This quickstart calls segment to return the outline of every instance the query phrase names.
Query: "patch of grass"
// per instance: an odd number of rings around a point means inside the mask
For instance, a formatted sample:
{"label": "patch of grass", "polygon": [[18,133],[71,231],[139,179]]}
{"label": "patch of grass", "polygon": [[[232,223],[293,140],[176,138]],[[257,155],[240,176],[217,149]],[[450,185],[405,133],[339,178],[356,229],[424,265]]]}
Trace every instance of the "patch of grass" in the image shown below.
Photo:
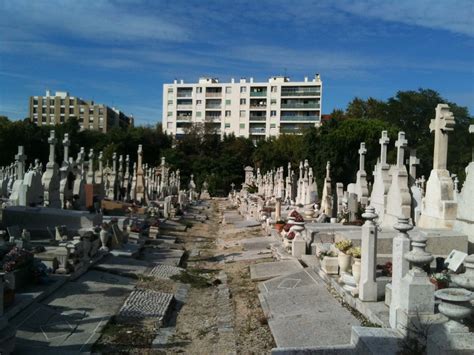
{"label": "patch of grass", "polygon": [[188,284],[192,287],[197,288],[206,288],[212,286],[212,284],[210,283],[208,278],[202,276],[198,273],[192,270],[188,270],[180,273],[181,274],[171,276],[172,280]]}

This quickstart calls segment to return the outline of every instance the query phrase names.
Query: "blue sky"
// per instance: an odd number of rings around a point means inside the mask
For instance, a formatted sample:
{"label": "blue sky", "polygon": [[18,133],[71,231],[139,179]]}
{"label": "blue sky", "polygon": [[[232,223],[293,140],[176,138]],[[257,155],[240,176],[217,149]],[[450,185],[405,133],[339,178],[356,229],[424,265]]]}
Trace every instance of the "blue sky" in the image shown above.
{"label": "blue sky", "polygon": [[355,1],[284,1],[274,0],[230,1],[180,0],[167,1],[111,0],[76,1],[58,0],[0,0],[0,114],[16,119],[27,117],[28,96],[44,94],[45,90],[69,91],[72,95],[117,107],[127,113],[135,116],[137,124],[155,124],[162,116],[162,85],[176,78],[191,82],[202,76],[218,77],[222,80],[244,77],[266,80],[272,75],[285,73],[296,81],[320,72],[323,82],[323,113],[329,113],[334,108],[344,108],[354,96],[386,99],[400,90],[430,88],[439,91],[443,97],[469,108],[471,116],[474,112],[474,1],[447,1],[402,0],[394,1],[365,0]]}

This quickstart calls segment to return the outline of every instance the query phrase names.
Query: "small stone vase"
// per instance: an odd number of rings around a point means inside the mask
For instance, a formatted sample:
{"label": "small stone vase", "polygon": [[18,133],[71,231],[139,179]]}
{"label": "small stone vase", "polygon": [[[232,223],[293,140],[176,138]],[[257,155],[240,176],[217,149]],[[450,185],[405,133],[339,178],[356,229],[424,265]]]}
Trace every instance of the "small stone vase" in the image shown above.
{"label": "small stone vase", "polygon": [[338,262],[340,270],[340,274],[342,274],[344,272],[348,272],[349,270],[350,269],[352,256],[350,255],[348,255],[342,252],[339,252],[338,257]]}
{"label": "small stone vase", "polygon": [[356,283],[359,284],[361,273],[361,259],[359,258],[353,258],[354,262],[352,265],[352,274],[354,278]]}
{"label": "small stone vase", "polygon": [[107,244],[109,238],[109,234],[107,230],[103,229],[102,228],[99,235],[102,246],[101,246],[100,250],[107,251],[109,251],[109,247],[108,249]]}

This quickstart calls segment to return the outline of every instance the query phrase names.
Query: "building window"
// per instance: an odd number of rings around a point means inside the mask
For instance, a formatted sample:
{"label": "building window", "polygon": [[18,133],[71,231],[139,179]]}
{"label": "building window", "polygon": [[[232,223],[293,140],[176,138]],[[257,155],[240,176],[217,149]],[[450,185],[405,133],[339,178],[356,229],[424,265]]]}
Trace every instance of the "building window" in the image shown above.
{"label": "building window", "polygon": [[225,117],[230,117],[231,115],[231,111],[230,110],[226,110],[225,113]]}
{"label": "building window", "polygon": [[276,117],[276,111],[271,111],[271,117]]}
{"label": "building window", "polygon": [[246,99],[244,98],[242,99],[240,99],[240,105],[246,105]]}
{"label": "building window", "polygon": [[225,123],[225,128],[230,128],[230,123]]}
{"label": "building window", "polygon": [[245,86],[241,86],[243,87],[240,87],[240,92],[242,93],[246,93],[247,89]]}
{"label": "building window", "polygon": [[202,93],[202,87],[197,87],[196,90],[197,93]]}
{"label": "building window", "polygon": [[173,112],[172,111],[168,111],[167,116],[169,117],[173,116]]}
{"label": "building window", "polygon": [[55,103],[54,99],[50,99],[50,106],[53,105],[53,107]]}
{"label": "building window", "polygon": [[61,99],[60,102],[61,105],[65,105],[65,100],[63,99]]}
{"label": "building window", "polygon": [[271,89],[272,94],[273,93],[277,93],[277,86],[272,86]]}
{"label": "building window", "polygon": [[196,117],[201,117],[202,113],[203,112],[197,111],[196,113]]}
{"label": "building window", "polygon": [[231,100],[227,99],[226,101],[225,99],[225,104],[227,105],[231,105]]}
{"label": "building window", "polygon": [[270,124],[270,128],[276,128],[276,124],[272,123],[274,124]]}
{"label": "building window", "polygon": [[196,104],[198,105],[202,105],[202,100],[196,100]]}
{"label": "building window", "polygon": [[245,123],[240,123],[239,127],[241,128],[239,129],[245,129]]}
{"label": "building window", "polygon": [[80,107],[80,113],[84,113],[84,108],[82,107]]}
{"label": "building window", "polygon": [[44,97],[42,100],[42,106],[46,106],[46,100]]}
{"label": "building window", "polygon": [[89,109],[89,114],[92,115],[93,115],[94,111],[94,109],[92,108]]}
{"label": "building window", "polygon": [[173,100],[168,100],[168,106],[172,106],[173,104]]}
{"label": "building window", "polygon": [[38,99],[34,99],[33,102],[34,105],[37,105],[38,103]]}
{"label": "building window", "polygon": [[50,114],[54,114],[55,110],[54,112],[54,107],[50,107]]}
{"label": "building window", "polygon": [[99,108],[98,113],[100,114],[98,115],[103,115],[104,111],[103,112],[103,108]]}
{"label": "building window", "polygon": [[225,88],[226,94],[231,94],[232,90],[232,88],[231,87],[227,87]]}
{"label": "building window", "polygon": [[38,113],[38,111],[37,107],[34,107],[33,109],[33,113]]}
{"label": "building window", "polygon": [[173,88],[168,88],[168,93],[173,93]]}
{"label": "building window", "polygon": [[75,108],[71,107],[69,109],[69,114],[73,114],[74,113],[74,109]]}
{"label": "building window", "polygon": [[65,108],[63,107],[60,108],[60,113],[63,114],[65,114]]}
{"label": "building window", "polygon": [[271,99],[271,105],[276,105],[277,104],[277,100],[275,99]]}
{"label": "building window", "polygon": [[245,110],[241,110],[240,113],[240,117],[245,117],[246,115],[246,111]]}
{"label": "building window", "polygon": [[167,128],[173,128],[173,123],[172,122],[168,122],[167,124]]}

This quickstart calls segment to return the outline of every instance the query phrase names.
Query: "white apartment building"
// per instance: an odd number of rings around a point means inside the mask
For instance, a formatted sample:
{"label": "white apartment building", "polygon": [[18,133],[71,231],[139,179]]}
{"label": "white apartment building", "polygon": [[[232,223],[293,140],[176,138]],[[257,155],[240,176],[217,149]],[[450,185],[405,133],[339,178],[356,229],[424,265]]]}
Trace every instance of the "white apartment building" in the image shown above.
{"label": "white apartment building", "polygon": [[163,84],[163,127],[166,132],[178,137],[186,133],[186,129],[194,123],[203,123],[213,129],[216,134],[234,134],[238,136],[249,137],[256,141],[260,139],[285,133],[299,133],[308,126],[319,126],[321,119],[322,82],[318,73],[311,81],[306,76],[302,82],[291,82],[289,78],[280,76],[272,77],[266,82],[254,82],[253,77],[248,80],[242,79],[237,83],[233,78],[230,83],[220,83],[216,78],[200,78],[198,83],[185,83],[181,80],[175,80],[173,84]]}

